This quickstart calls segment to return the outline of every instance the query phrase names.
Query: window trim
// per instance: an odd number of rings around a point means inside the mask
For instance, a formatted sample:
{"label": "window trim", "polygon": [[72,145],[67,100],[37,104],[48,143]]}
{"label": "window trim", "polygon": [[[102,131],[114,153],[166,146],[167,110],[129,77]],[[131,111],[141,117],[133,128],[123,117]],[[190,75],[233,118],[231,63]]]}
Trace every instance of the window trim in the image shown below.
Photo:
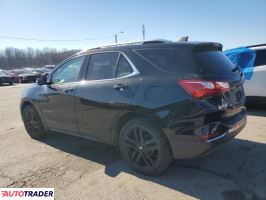
{"label": "window trim", "polygon": [[[87,54],[90,58],[89,57],[87,64],[85,72],[84,70],[84,75],[82,80],[80,81],[85,82],[96,82],[101,81],[116,80],[128,78],[140,74],[139,70],[137,68],[128,57],[124,52],[120,51],[103,51],[99,52],[95,52]],[[131,67],[133,71],[133,72],[125,76],[121,77],[117,77],[105,79],[91,80],[87,80],[85,79],[88,69],[90,60],[92,55],[97,54],[102,54],[105,53],[119,53],[118,58],[116,65],[116,71],[119,61],[121,55],[124,56],[127,61]]]}

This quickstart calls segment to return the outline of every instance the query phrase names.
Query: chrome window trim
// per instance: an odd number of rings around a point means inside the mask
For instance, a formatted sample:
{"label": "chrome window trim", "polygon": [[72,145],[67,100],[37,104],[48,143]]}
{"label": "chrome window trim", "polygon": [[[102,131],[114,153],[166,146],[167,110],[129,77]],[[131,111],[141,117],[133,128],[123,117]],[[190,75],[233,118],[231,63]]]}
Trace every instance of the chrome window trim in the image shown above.
{"label": "chrome window trim", "polygon": [[90,56],[95,54],[108,53],[120,53],[121,55],[125,57],[125,58],[128,62],[133,70],[133,72],[125,76],[116,78],[117,77],[113,78],[106,79],[90,80],[84,80],[86,79],[79,81],[83,83],[86,82],[90,82],[103,81],[116,80],[128,78],[140,74],[140,73],[137,68],[128,57],[124,52],[118,51],[102,51],[100,52],[90,53],[86,55],[90,55]]}

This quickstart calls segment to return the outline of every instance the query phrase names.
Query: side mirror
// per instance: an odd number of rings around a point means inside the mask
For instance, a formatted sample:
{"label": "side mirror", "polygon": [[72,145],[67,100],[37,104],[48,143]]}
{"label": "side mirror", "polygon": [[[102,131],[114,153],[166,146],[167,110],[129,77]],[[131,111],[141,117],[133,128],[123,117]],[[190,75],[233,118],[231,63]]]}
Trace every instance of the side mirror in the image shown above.
{"label": "side mirror", "polygon": [[47,75],[48,77],[49,73],[43,73],[41,77],[36,80],[36,83],[39,85],[49,85],[50,84],[47,80]]}
{"label": "side mirror", "polygon": [[46,85],[47,84],[46,79],[47,78],[43,76],[39,78],[38,78],[36,82],[38,85]]}

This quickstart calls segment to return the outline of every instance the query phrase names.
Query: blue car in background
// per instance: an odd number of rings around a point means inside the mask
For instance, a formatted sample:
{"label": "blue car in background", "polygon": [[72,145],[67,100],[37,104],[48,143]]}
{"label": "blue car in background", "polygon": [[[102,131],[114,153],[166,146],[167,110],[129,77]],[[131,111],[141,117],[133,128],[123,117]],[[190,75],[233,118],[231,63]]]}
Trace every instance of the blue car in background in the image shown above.
{"label": "blue car in background", "polygon": [[266,100],[266,44],[258,44],[260,45],[256,45],[250,46],[237,48],[224,51],[225,55],[243,72],[245,80],[244,85],[245,93],[249,100]]}

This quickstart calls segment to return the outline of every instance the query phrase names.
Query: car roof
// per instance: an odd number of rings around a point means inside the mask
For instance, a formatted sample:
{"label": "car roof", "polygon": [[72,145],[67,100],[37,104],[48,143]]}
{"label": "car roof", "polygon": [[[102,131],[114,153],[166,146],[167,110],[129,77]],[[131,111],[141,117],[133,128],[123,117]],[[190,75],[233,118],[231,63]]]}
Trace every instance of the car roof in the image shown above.
{"label": "car roof", "polygon": [[222,45],[219,43],[211,42],[207,42],[187,41],[179,41],[175,42],[167,40],[161,39],[157,40],[141,41],[126,43],[114,44],[110,45],[97,47],[83,50],[74,55],[74,56],[93,53],[99,52],[114,51],[121,51],[129,49],[149,48],[164,48],[169,47],[186,46],[195,47],[193,46],[210,45],[215,46],[219,48],[220,49],[222,49]]}

